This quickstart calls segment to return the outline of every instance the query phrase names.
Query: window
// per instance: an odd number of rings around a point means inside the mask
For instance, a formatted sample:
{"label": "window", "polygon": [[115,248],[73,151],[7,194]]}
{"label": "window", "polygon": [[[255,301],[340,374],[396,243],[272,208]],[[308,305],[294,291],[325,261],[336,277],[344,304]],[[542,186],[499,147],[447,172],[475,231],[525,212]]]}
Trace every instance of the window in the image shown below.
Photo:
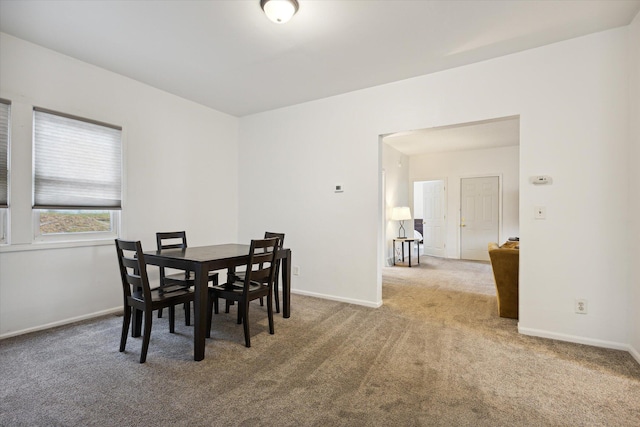
{"label": "window", "polygon": [[68,240],[102,238],[109,238],[118,233],[119,213],[121,206],[121,127],[37,108],[34,108],[34,181],[33,202],[36,239]]}
{"label": "window", "polygon": [[0,243],[6,243],[7,239],[8,193],[8,174],[9,130],[10,102],[6,100],[0,99]]}

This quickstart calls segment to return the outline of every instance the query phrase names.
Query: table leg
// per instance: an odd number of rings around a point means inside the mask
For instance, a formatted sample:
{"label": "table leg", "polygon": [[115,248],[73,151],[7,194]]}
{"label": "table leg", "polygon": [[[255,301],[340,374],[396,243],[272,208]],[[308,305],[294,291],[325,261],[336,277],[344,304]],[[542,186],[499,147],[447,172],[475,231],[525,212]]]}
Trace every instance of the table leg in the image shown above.
{"label": "table leg", "polygon": [[286,256],[282,259],[282,277],[283,299],[283,318],[290,318],[290,299],[291,277],[291,252],[289,251]]}
{"label": "table leg", "polygon": [[393,251],[392,249],[393,255],[393,264],[395,267],[396,263],[396,241],[394,238],[393,243]]}
{"label": "table leg", "polygon": [[199,361],[203,360],[205,355],[206,333],[207,324],[208,278],[208,271],[203,264],[197,264],[195,271],[194,320],[194,360]]}
{"label": "table leg", "polygon": [[408,244],[408,251],[409,267],[413,266],[411,264],[411,252],[412,254],[411,242],[407,242]]}
{"label": "table leg", "polygon": [[[136,309],[132,307],[132,318],[131,337],[141,337],[142,328],[143,316],[143,311]],[[134,274],[139,275],[140,273],[138,268],[134,268]],[[126,305],[126,300],[125,303]]]}
{"label": "table leg", "polygon": [[133,308],[132,309],[132,323],[131,336],[134,337],[140,337],[141,335],[142,327],[143,311]]}

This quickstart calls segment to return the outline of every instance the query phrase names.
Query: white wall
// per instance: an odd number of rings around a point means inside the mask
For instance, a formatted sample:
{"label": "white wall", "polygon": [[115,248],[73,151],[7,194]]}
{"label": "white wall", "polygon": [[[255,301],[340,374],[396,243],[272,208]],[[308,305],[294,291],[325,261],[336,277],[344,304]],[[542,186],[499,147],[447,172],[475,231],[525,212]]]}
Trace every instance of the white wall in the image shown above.
{"label": "white wall", "polygon": [[511,236],[519,236],[519,146],[509,147],[417,155],[411,157],[409,178],[410,182],[446,179],[447,183],[446,193],[447,197],[446,204],[447,213],[446,228],[446,257],[453,258],[460,258],[459,240],[460,236],[460,225],[461,191],[460,182],[461,178],[477,176],[500,176],[502,185],[502,221],[499,233],[499,244]]}
{"label": "white wall", "polygon": [[[415,202],[424,199],[424,183],[420,181],[418,182],[414,182],[413,187],[413,198],[411,203],[413,208],[413,212],[414,218],[421,219],[419,218],[424,218],[424,208],[423,203],[417,203]],[[433,181],[440,180],[434,178]]]}
{"label": "white wall", "polygon": [[[293,264],[301,266],[301,275],[294,277],[293,290],[375,306],[381,303],[379,250],[381,201],[379,135],[403,130],[433,127],[520,114],[521,124],[520,168],[521,304],[519,329],[525,333],[621,348],[640,347],[637,310],[630,311],[639,304],[638,273],[629,267],[640,253],[628,230],[639,212],[637,196],[640,181],[635,170],[639,141],[638,120],[629,120],[629,111],[638,118],[638,78],[632,76],[633,90],[629,95],[629,73],[638,68],[638,17],[632,27],[612,30],[476,64],[252,116],[241,118],[238,149],[238,120],[102,70],[2,34],[0,38],[0,96],[13,101],[11,201],[13,247],[0,249],[0,336],[117,307],[121,302],[113,246],[31,250],[30,113],[32,104],[124,126],[125,188],[123,236],[142,239],[145,247],[153,246],[153,233],[161,229],[186,228],[191,245],[257,237],[267,229],[287,233],[287,245],[293,249]],[[169,176],[158,171],[157,162],[178,158],[184,162],[177,174]],[[541,173],[553,176],[554,185],[533,187],[527,178]],[[589,299],[589,315],[573,314],[575,297]],[[532,211],[537,204],[547,206],[547,221],[534,221]],[[632,260],[619,254],[618,247],[632,247]],[[333,193],[336,183],[344,184],[345,193]],[[73,294],[68,301],[60,295]]]}
{"label": "white wall", "polygon": [[631,352],[640,364],[640,309],[640,268],[640,220],[640,170],[639,166],[640,160],[640,12],[629,27],[629,43],[630,65],[629,69],[630,85],[629,97],[630,101],[630,115],[629,119],[632,150],[629,160],[629,169],[631,173],[629,199],[631,204],[630,215],[630,274],[630,281],[631,295],[629,309],[631,316],[630,344],[632,348]]}
{"label": "white wall", "polygon": [[[286,232],[288,244],[293,250],[293,264],[301,266],[301,274],[293,282],[294,291],[337,297],[370,305],[379,304],[378,277],[380,261],[377,250],[379,235],[379,134],[519,115],[521,128],[520,165],[521,303],[519,329],[525,333],[627,349],[630,319],[627,299],[629,295],[628,260],[615,249],[628,243],[629,206],[628,67],[627,28],[620,28],[459,68],[242,118],[240,138],[240,238],[260,235],[267,227]],[[533,187],[527,177],[542,174],[553,176],[554,185]],[[589,315],[574,314],[574,298],[589,299]],[[539,204],[547,207],[547,221],[533,220],[533,208]],[[333,194],[333,185],[339,182],[345,184],[345,193]]]}
{"label": "white wall", "polygon": [[12,100],[11,171],[11,245],[0,248],[0,336],[6,336],[103,312],[121,306],[122,293],[113,241],[103,246],[67,247],[32,243],[31,196],[31,118],[33,105],[123,126],[124,188],[122,234],[124,238],[141,240],[145,249],[155,249],[155,232],[186,229],[189,245],[237,241],[238,214],[237,157],[238,119],[215,111],[96,67],[81,62],[4,34],[0,34],[0,97]]}
{"label": "white wall", "polygon": [[[410,192],[411,184],[409,180],[409,171],[410,157],[402,153],[396,149],[385,143],[382,143],[382,167],[384,171],[386,184],[384,191],[385,195],[385,246],[384,251],[386,264],[389,265],[393,263],[394,252],[393,245],[393,238],[398,236],[400,225],[399,221],[391,220],[393,208],[403,206],[409,206],[411,210],[413,218],[413,206],[411,203]],[[403,223],[407,237],[413,237],[413,219],[409,220]]]}

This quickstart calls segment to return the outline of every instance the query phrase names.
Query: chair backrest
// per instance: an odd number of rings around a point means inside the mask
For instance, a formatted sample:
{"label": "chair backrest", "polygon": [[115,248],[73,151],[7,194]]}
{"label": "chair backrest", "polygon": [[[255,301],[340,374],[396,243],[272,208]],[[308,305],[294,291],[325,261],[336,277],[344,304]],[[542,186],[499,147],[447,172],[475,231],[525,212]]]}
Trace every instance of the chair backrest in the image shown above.
{"label": "chair backrest", "polygon": [[[156,232],[157,250],[160,252],[165,249],[183,249],[187,248],[186,231],[178,231],[174,232]],[[164,277],[166,276],[166,272],[165,267],[160,267],[161,287],[164,282]],[[185,273],[185,279],[189,279],[189,273],[187,270]]]}
{"label": "chair backrest", "polygon": [[125,301],[132,293],[139,294],[146,302],[151,300],[150,288],[144,257],[140,241],[128,241],[119,239],[115,239],[116,248]]}
{"label": "chair backrest", "polygon": [[282,249],[285,236],[285,234],[283,233],[265,232],[264,237],[265,239],[277,237],[279,240],[277,248]]}
{"label": "chair backrest", "polygon": [[[285,236],[285,234],[283,233],[265,232],[265,236],[264,234],[265,239],[270,238],[274,238],[274,237],[279,239],[278,242],[277,249],[279,250],[283,248],[283,244]],[[276,282],[279,275],[280,260],[278,259],[276,262],[276,269],[275,274]]]}
{"label": "chair backrest", "polygon": [[252,240],[249,255],[249,260],[247,264],[244,286],[244,293],[248,292],[249,286],[251,282],[272,285],[275,277],[275,260],[278,247],[278,243],[279,239],[276,237],[260,240]]}
{"label": "chair backrest", "polygon": [[160,232],[156,233],[157,249],[158,251],[162,251],[164,249],[171,249],[178,248],[183,249],[187,247],[186,232],[184,231],[178,231],[176,232]]}

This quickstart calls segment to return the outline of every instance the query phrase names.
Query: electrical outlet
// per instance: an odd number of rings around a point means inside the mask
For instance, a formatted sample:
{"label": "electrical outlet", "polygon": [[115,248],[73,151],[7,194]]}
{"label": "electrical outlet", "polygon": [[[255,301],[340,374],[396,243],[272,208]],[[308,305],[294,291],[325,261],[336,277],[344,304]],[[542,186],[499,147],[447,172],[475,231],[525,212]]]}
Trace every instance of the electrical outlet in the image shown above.
{"label": "electrical outlet", "polygon": [[576,299],[575,302],[575,312],[579,314],[587,314],[588,310],[588,303],[586,299]]}
{"label": "electrical outlet", "polygon": [[293,266],[293,275],[299,276],[300,274],[300,266]]}

